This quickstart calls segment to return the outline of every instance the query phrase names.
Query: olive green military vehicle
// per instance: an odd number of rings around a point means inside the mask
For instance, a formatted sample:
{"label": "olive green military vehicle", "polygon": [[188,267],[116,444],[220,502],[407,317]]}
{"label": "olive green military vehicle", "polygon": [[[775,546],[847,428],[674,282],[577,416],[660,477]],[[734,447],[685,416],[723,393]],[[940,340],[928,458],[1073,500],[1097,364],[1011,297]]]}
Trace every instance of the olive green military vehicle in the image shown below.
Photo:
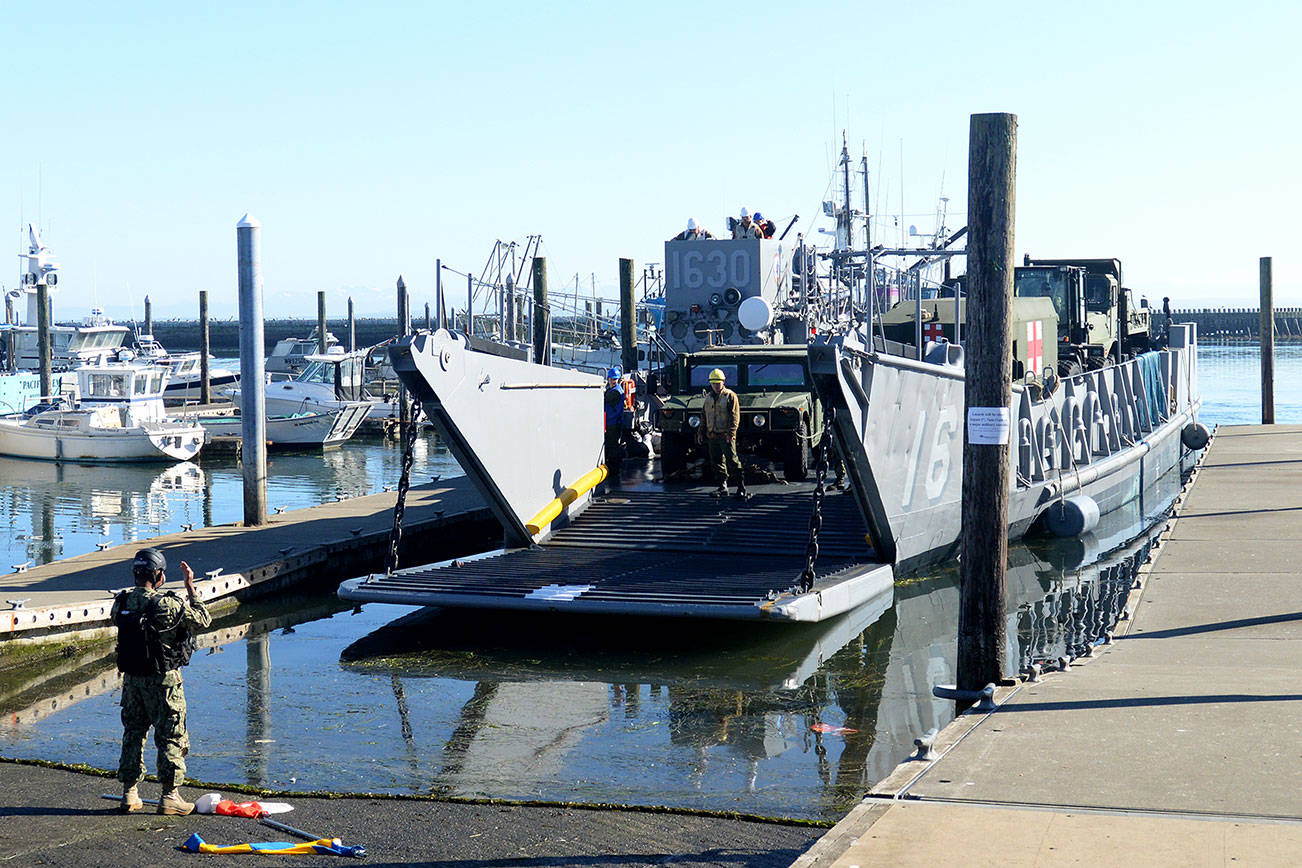
{"label": "olive green military vehicle", "polygon": [[737,439],[738,454],[749,454],[781,462],[786,480],[799,481],[808,477],[813,449],[823,434],[823,412],[813,388],[808,369],[807,348],[804,344],[716,347],[678,356],[666,373],[665,384],[670,394],[660,413],[662,469],[666,477],[683,472],[690,461],[705,454],[704,446],[697,442],[703,423],[703,408],[709,373],[717,367],[725,373],[726,386],[738,394],[741,416]]}
{"label": "olive green military vehicle", "polygon": [[1105,366],[1153,348],[1151,315],[1146,300],[1136,307],[1131,291],[1123,286],[1121,266],[1118,259],[1069,259],[1035,260],[1027,256],[1023,266],[1015,269],[1015,298],[1044,297],[1052,299],[1058,317],[1057,352],[1059,372],[1065,376]]}
{"label": "olive green military vehicle", "polygon": [[[1056,341],[1056,311],[1051,299],[1039,297],[1016,297],[1013,302],[1011,323],[1012,377],[1021,381],[1027,374],[1040,378],[1046,369],[1057,369],[1059,361]],[[963,335],[955,332],[955,300],[950,297],[923,299],[920,306],[922,315],[922,336],[925,348],[928,341],[956,343]],[[888,340],[912,347],[916,343],[918,302],[914,300],[899,302],[883,314],[879,322],[880,333]],[[965,323],[967,298],[959,300],[958,316],[961,323]]]}

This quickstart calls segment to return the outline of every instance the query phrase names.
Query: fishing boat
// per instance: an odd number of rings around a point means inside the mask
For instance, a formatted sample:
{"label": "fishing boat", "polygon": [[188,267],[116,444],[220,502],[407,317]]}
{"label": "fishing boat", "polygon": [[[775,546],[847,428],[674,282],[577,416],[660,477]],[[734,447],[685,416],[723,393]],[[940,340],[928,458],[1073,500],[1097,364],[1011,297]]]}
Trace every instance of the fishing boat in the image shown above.
{"label": "fishing boat", "polygon": [[[268,373],[296,375],[311,363],[313,356],[319,353],[320,349],[319,333],[315,328],[307,338],[285,338],[277,342],[265,363],[265,369]],[[327,330],[325,352],[330,353],[334,349],[342,350],[341,344],[333,334]]]}
{"label": "fishing boat", "polygon": [[[308,412],[337,411],[352,407],[361,402],[365,404],[368,418],[379,419],[397,417],[396,401],[371,395],[365,383],[367,350],[341,352],[305,355],[306,366],[289,379],[273,379],[265,388],[265,405],[268,414],[286,416]],[[226,391],[234,401],[239,402],[240,391],[238,387]]]}
{"label": "fishing boat", "polygon": [[[325,449],[336,448],[351,438],[370,411],[370,403],[360,401],[347,403],[335,409],[299,412],[286,415],[270,415],[265,420],[266,437],[269,447],[283,449]],[[238,415],[229,417],[201,417],[200,422],[210,443],[216,437],[241,437],[243,421]]]}
{"label": "fishing boat", "polygon": [[[28,224],[29,247],[20,257],[25,260],[25,267],[21,274],[21,286],[9,292],[8,304],[25,299],[25,318],[20,323],[0,325],[0,342],[5,343],[5,353],[11,360],[11,367],[21,370],[35,370],[39,367],[38,300],[39,287],[45,286],[51,298],[51,318],[54,297],[59,287],[59,265],[50,248],[44,244],[40,233],[32,224]],[[101,363],[115,357],[129,333],[127,326],[115,324],[97,306],[81,322],[55,323],[50,324],[50,344],[51,368],[55,371],[70,371],[81,365]]]}
{"label": "fishing boat", "polygon": [[24,413],[0,417],[0,454],[42,460],[84,462],[121,462],[186,460],[196,456],[204,442],[203,429],[195,422],[167,419],[162,398],[168,374],[166,369],[147,365],[110,363],[81,367],[76,371],[78,396],[75,402],[66,399],[38,405]]}
{"label": "fishing boat", "polygon": [[[176,403],[189,400],[197,400],[201,397],[202,354],[197,351],[178,353],[169,352],[152,334],[138,334],[132,352],[136,361],[163,366],[168,369],[169,375],[164,394],[164,400]],[[238,383],[238,373],[229,369],[209,366],[209,386],[211,390],[226,389]]]}

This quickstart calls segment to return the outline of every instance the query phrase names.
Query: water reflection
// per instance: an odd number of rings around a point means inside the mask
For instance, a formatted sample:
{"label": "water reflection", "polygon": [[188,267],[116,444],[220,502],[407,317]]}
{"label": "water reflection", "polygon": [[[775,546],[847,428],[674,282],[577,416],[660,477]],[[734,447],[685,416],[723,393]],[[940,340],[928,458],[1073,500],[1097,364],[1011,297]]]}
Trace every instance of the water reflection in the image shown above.
{"label": "water reflection", "polygon": [[[954,705],[931,697],[933,685],[953,681],[959,591],[953,568],[899,584],[893,594],[818,625],[710,624],[471,613],[369,606],[356,615],[341,615],[333,598],[314,610],[292,599],[252,609],[249,623],[228,624],[203,639],[213,653],[198,655],[186,675],[194,743],[189,763],[196,777],[299,789],[426,793],[685,806],[815,818],[839,817],[910,752],[916,735],[949,722]],[[1161,481],[1127,513],[1110,516],[1089,540],[1012,546],[1008,574],[1008,669],[1085,650],[1109,628],[1130,569],[1143,558],[1143,540],[1098,560],[1099,551],[1169,505],[1176,484]],[[0,710],[9,724],[0,734],[0,752],[113,767],[119,732],[110,657],[47,685],[0,688]],[[242,640],[245,654],[215,653]]]}
{"label": "water reflection", "polygon": [[[127,543],[181,530],[185,525],[210,526],[242,519],[242,476],[238,460],[232,456],[203,457],[200,463],[185,462],[161,467],[156,464],[92,465],[49,462],[0,457],[0,520],[8,523],[7,532],[0,536],[0,557],[8,557],[7,565],[31,561],[38,565],[94,551],[98,545]],[[300,508],[340,498],[370,494],[397,483],[401,454],[397,444],[377,438],[350,441],[345,447],[322,454],[290,453],[273,455],[269,462],[268,501],[272,507]],[[458,467],[434,433],[418,439],[414,452],[413,479],[418,482],[461,475]]]}

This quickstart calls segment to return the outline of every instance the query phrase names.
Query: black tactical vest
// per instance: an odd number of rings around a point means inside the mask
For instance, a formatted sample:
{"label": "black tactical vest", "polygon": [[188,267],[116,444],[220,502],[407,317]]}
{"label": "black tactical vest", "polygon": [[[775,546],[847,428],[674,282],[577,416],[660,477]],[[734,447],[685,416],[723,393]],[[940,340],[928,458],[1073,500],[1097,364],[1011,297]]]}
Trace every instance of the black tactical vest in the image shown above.
{"label": "black tactical vest", "polygon": [[[158,596],[151,597],[142,610],[127,609],[126,598],[130,591],[122,591],[118,597],[119,611],[115,622],[118,629],[117,664],[121,672],[133,675],[160,675],[188,664],[196,646],[195,637],[182,617],[175,631],[175,642],[165,643],[154,625]],[[178,596],[169,591],[170,596]]]}

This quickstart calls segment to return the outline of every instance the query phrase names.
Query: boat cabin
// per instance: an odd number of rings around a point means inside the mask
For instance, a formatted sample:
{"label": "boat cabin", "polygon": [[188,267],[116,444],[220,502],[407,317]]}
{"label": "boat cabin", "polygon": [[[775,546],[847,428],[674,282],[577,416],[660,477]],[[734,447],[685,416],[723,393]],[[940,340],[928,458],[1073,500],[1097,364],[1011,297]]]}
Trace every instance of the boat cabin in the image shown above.
{"label": "boat cabin", "polygon": [[77,369],[79,405],[83,407],[120,406],[133,422],[164,419],[165,415],[162,397],[169,377],[168,369],[154,365],[116,363],[93,366],[84,366]]}
{"label": "boat cabin", "polygon": [[307,366],[292,378],[294,382],[321,385],[333,389],[335,397],[340,400],[364,400],[363,387],[366,354],[364,350],[351,353],[343,353],[311,354],[304,357]]}

